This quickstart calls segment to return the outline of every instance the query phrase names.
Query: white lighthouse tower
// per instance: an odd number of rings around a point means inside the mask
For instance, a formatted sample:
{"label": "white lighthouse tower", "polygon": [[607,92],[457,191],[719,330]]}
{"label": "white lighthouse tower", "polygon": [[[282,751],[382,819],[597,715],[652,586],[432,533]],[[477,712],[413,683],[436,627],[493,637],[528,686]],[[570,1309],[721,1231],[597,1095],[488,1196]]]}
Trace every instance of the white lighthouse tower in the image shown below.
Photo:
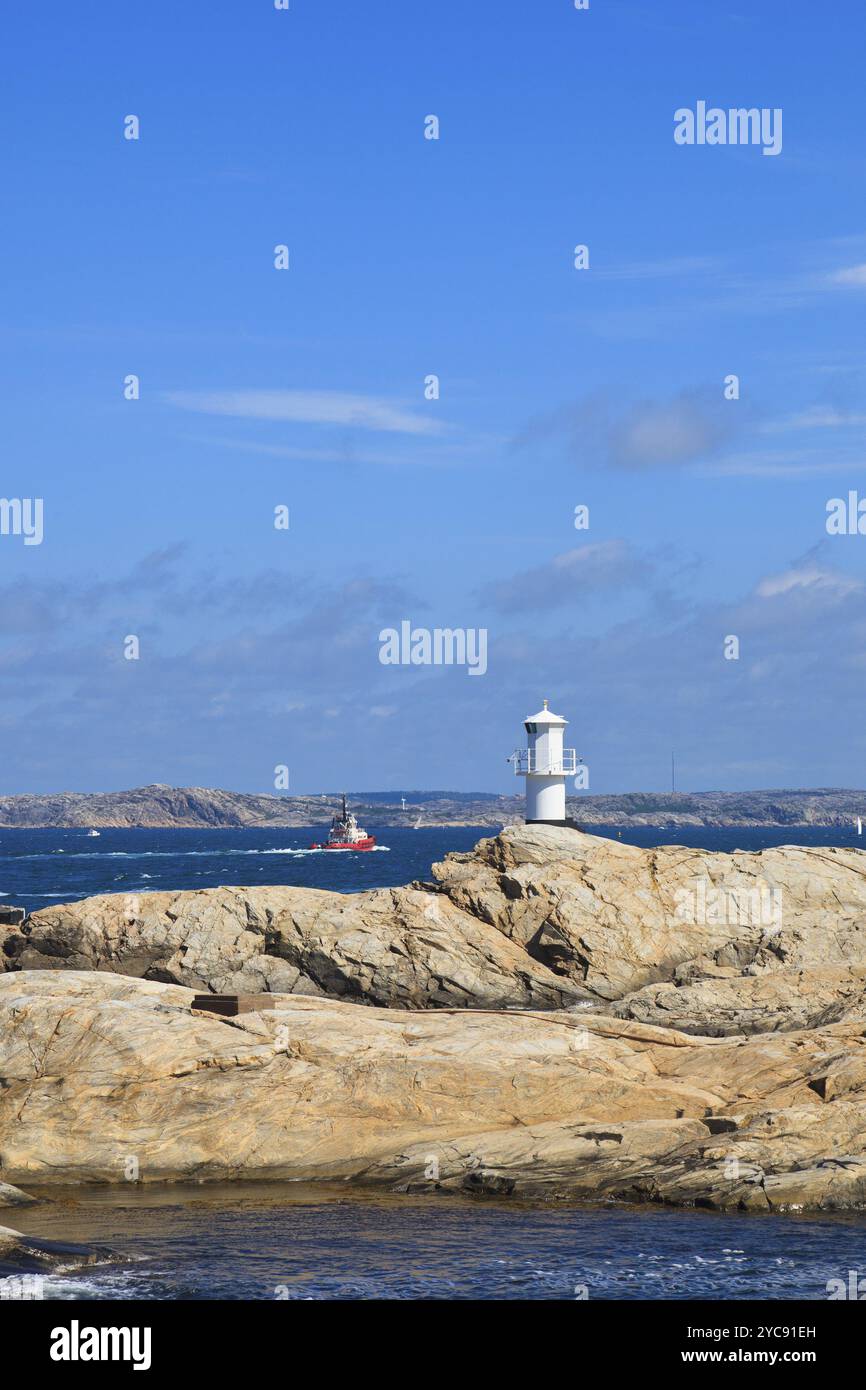
{"label": "white lighthouse tower", "polygon": [[543,710],[525,719],[524,727],[527,733],[527,748],[516,750],[512,757],[515,774],[526,778],[526,822],[566,826],[572,824],[566,816],[565,779],[576,772],[577,759],[575,750],[563,748],[564,731],[568,721],[548,709],[548,701],[544,700]]}

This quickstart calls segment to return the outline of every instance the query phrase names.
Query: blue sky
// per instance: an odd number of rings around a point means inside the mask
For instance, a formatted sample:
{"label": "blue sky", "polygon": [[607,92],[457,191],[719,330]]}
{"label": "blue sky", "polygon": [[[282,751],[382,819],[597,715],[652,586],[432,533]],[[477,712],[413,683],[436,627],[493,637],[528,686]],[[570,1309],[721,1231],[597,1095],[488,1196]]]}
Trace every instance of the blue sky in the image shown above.
{"label": "blue sky", "polygon": [[[44,543],[0,534],[0,792],[119,788],[155,781],[271,791],[275,764],[289,765],[292,791],[399,787],[514,790],[506,759],[543,695],[565,715],[595,791],[666,788],[673,746],[683,789],[864,785],[865,536],[827,536],[826,501],[865,487],[864,16],[856,1],[762,0],[761,6],[596,0],[582,13],[565,0],[422,4],[297,0],[283,13],[266,0],[150,0],[146,7],[43,3],[6,18],[0,120],[4,291],[0,307],[4,444],[0,497],[44,498]],[[421,626],[488,629],[488,670],[381,665],[378,633],[407,619]],[[676,145],[673,112],[697,104],[782,109],[783,150]],[[289,245],[290,270],[274,270],[274,245]],[[126,374],[140,376],[141,399],[123,399]],[[574,245],[589,245],[590,269],[573,269]],[[126,115],[139,115],[140,140],[122,138]],[[589,530],[574,530],[575,505],[590,506]],[[276,505],[290,507],[290,530],[273,529]],[[440,400],[424,400],[427,374],[440,376]],[[740,400],[724,400],[727,374],[740,376]],[[140,660],[123,658],[126,635],[140,637]],[[740,660],[723,659],[728,634],[740,637]],[[439,141],[423,139],[427,115],[439,116]]]}

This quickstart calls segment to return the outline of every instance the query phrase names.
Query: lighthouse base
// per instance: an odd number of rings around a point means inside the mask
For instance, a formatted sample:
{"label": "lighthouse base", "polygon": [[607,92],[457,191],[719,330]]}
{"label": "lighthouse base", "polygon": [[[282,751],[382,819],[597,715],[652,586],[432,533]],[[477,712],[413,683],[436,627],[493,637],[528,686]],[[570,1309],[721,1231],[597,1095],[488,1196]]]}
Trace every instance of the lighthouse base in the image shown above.
{"label": "lighthouse base", "polygon": [[527,825],[548,825],[579,830],[581,829],[580,825],[572,818],[567,817],[559,819],[525,819],[524,823]]}

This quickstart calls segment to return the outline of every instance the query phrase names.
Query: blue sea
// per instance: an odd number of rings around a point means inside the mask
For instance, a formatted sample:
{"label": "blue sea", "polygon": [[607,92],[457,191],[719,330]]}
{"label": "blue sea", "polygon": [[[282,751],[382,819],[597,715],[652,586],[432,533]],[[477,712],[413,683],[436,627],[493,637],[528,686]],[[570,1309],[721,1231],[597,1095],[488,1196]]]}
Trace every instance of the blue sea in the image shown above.
{"label": "blue sea", "polygon": [[[381,828],[374,831],[378,843],[372,852],[311,850],[310,844],[327,836],[327,825],[305,829],[103,829],[95,839],[82,829],[0,829],[0,903],[21,905],[31,911],[52,904],[97,894],[204,888],[214,886],[283,884],[351,892],[430,879],[431,865],[451,851],[469,851],[481,837],[495,835],[497,827]],[[643,846],[671,843],[724,851],[760,849],[781,844],[866,845],[866,839],[859,840],[852,828],[816,828],[676,829],[599,827],[592,832]]]}
{"label": "blue sea", "polygon": [[60,1299],[304,1300],[385,1299],[826,1300],[828,1282],[866,1269],[866,1222],[859,1216],[817,1218],[713,1213],[652,1207],[536,1205],[435,1195],[427,1197],[361,1193],[334,1186],[240,1184],[235,1185],[51,1192],[52,1203],[8,1214],[12,1224],[35,1236],[105,1246],[121,1257],[119,1262],[47,1277],[43,1296]]}
{"label": "blue sea", "polygon": [[[724,1214],[643,1207],[532,1204],[451,1196],[411,1197],[310,1185],[221,1184],[216,1186],[49,1190],[44,1204],[7,1214],[7,1221],[34,1236],[108,1247],[115,1258],[108,1264],[46,1278],[43,1296],[60,1299],[325,1300],[358,1299],[654,1299],[677,1300],[827,1299],[827,1282],[866,1268],[866,1216],[819,1217]],[[431,864],[451,850],[467,850],[495,829],[471,828],[377,829],[378,849],[369,853],[312,851],[309,844],[324,834],[322,825],[306,830],[103,830],[97,839],[80,830],[0,830],[0,902],[36,908],[99,893],[281,883],[351,892],[430,879]],[[790,829],[597,830],[635,844],[677,843],[720,850],[751,850],[790,843],[858,846],[854,830]]]}

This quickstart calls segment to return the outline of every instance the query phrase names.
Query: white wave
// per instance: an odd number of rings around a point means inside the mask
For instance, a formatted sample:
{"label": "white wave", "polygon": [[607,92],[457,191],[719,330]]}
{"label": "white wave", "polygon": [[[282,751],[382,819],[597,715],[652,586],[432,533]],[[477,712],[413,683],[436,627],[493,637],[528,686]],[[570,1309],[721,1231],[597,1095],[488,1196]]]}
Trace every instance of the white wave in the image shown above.
{"label": "white wave", "polygon": [[[322,852],[323,847],[311,847],[306,848],[288,847],[274,847],[258,849],[240,849],[232,848],[204,851],[156,851],[124,852],[120,851],[106,852],[76,853],[68,855],[69,859],[99,860],[104,859],[121,859],[138,860],[142,858],[151,858],[184,859],[190,857],[217,857],[282,855],[301,856]],[[49,859],[50,855],[34,854],[17,856],[16,859],[31,861]],[[389,850],[388,846],[376,845],[373,850]]]}
{"label": "white wave", "polygon": [[[227,849],[227,855],[316,855],[321,852],[318,844],[315,850],[311,844],[309,849]],[[205,851],[209,853],[212,851]]]}
{"label": "white wave", "polygon": [[[122,851],[100,852],[79,852],[68,854],[67,859],[101,860],[106,859],[124,859],[137,860],[143,858],[156,858],[179,859],[190,857],[219,857],[272,854],[307,854],[313,851],[309,848],[275,848],[246,850],[229,848],[205,851],[151,851],[129,852]],[[52,858],[47,853],[13,856],[17,860],[38,861]]]}

